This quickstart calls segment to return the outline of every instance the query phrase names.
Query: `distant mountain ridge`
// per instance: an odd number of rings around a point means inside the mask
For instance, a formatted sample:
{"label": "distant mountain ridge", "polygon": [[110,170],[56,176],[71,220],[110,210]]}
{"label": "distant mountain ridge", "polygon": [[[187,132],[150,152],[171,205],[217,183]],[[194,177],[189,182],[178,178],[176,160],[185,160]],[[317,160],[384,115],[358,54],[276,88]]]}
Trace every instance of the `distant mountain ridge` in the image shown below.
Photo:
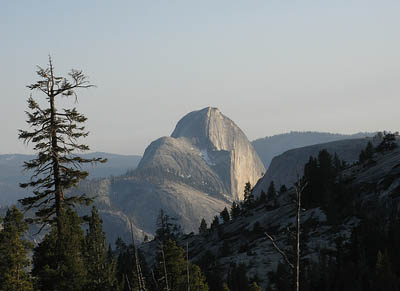
{"label": "distant mountain ridge", "polygon": [[[30,195],[29,189],[23,189],[19,187],[19,183],[25,182],[29,180],[31,173],[27,171],[23,171],[22,167],[24,162],[35,158],[35,155],[13,154],[0,155],[0,205],[5,205],[14,203],[21,198]],[[130,169],[134,169],[138,164],[141,157],[136,155],[122,155],[99,152],[93,152],[95,153],[82,154],[81,156],[89,158],[96,157],[108,158],[108,162],[104,164],[90,165],[83,166],[83,169],[89,171],[89,178],[96,178],[107,177],[113,175],[118,176],[126,173]]]}
{"label": "distant mountain ridge", "polygon": [[273,158],[289,150],[306,146],[346,139],[353,139],[373,136],[376,133],[364,132],[352,134],[343,134],[323,132],[305,131],[306,132],[291,131],[291,132],[260,138],[252,141],[253,146],[260,157],[267,170]]}

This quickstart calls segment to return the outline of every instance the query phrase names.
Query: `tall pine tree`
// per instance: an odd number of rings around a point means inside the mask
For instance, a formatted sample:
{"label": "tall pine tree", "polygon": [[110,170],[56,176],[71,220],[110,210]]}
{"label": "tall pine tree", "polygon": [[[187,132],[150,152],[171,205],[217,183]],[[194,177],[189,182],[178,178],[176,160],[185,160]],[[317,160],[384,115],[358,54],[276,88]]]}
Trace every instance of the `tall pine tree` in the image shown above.
{"label": "tall pine tree", "polygon": [[50,233],[47,234],[39,245],[34,249],[32,274],[37,278],[37,289],[42,290],[50,290],[59,291],[57,290],[75,291],[84,290],[87,285],[87,270],[85,264],[85,239],[83,231],[81,227],[82,219],[78,217],[75,211],[67,209],[62,221],[64,232],[61,240],[59,240],[58,229],[55,222]]}
{"label": "tall pine tree", "polygon": [[3,228],[0,232],[0,290],[19,291],[24,291],[33,290],[33,285],[27,270],[30,264],[27,254],[32,247],[31,243],[24,240],[22,237],[28,228],[24,221],[22,213],[14,206],[7,211],[7,212],[3,222]]}
{"label": "tall pine tree", "polygon": [[158,285],[157,290],[165,290],[184,291],[188,290],[205,291],[209,291],[205,278],[197,265],[192,264],[186,260],[185,252],[182,247],[177,246],[175,241],[171,240],[168,240],[161,244],[159,253],[157,254],[155,270],[154,271],[155,276],[158,281]]}
{"label": "tall pine tree", "polygon": [[55,74],[50,56],[47,68],[38,67],[37,73],[41,79],[27,88],[44,94],[48,105],[43,108],[36,102],[32,96],[28,98],[29,111],[26,112],[28,117],[27,122],[30,126],[31,130],[19,130],[19,138],[26,143],[34,143],[34,149],[38,154],[36,158],[24,163],[24,168],[34,173],[29,182],[20,184],[22,188],[34,187],[34,196],[19,200],[26,209],[35,209],[35,221],[43,226],[55,221],[59,236],[63,235],[63,220],[64,208],[79,204],[91,202],[85,195],[79,196],[72,195],[64,196],[65,190],[77,185],[80,180],[86,178],[89,173],[81,170],[81,165],[86,163],[105,162],[105,159],[97,158],[86,159],[75,154],[76,151],[88,151],[89,146],[77,143],[79,138],[86,137],[88,133],[82,124],[88,119],[74,108],[58,110],[55,102],[62,97],[73,97],[77,100],[77,90],[92,87],[87,78],[81,71],[73,70],[69,73],[69,78],[59,76]]}
{"label": "tall pine tree", "polygon": [[102,291],[115,290],[116,286],[116,280],[112,257],[109,261],[107,253],[105,234],[102,229],[102,221],[95,206],[92,210],[89,222],[89,228],[86,237],[86,245],[85,243],[86,250],[85,254],[87,271],[88,273],[88,284],[86,290],[95,291]]}

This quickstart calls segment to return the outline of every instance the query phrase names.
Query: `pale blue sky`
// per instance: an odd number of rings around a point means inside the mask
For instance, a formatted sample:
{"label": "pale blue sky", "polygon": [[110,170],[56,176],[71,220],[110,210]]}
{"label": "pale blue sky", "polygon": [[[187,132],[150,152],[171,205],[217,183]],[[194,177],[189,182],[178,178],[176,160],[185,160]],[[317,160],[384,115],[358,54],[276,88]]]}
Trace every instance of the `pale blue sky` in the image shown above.
{"label": "pale blue sky", "polygon": [[127,154],[142,154],[145,148],[152,140],[171,133],[177,121],[186,113],[208,106],[217,107],[230,118],[252,139],[293,130],[313,130],[345,133],[382,130],[399,130],[400,120],[400,1],[235,1],[231,0],[131,1],[22,1],[0,1],[1,67],[0,129],[1,137],[0,153],[30,152],[16,137],[18,128],[26,128],[24,112],[29,91],[25,86],[36,81],[35,65],[46,66],[48,53],[52,55],[57,73],[64,74],[71,68],[83,69],[97,87],[81,93],[77,108],[89,118],[87,126],[92,133],[86,141],[93,150]]}

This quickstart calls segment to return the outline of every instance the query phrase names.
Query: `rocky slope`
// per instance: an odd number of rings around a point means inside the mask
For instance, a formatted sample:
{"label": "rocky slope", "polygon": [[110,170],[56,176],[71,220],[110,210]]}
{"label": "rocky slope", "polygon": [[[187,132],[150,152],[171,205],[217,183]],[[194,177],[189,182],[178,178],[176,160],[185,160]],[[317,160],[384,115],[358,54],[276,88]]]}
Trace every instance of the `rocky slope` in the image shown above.
{"label": "rocky slope", "polygon": [[346,139],[354,139],[366,137],[371,137],[376,133],[358,133],[349,135],[343,134],[338,134],[323,132],[292,132],[275,135],[257,139],[251,142],[267,170],[273,158],[289,150],[302,147]]}
{"label": "rocky slope", "polygon": [[[185,235],[178,241],[180,245],[189,247],[189,258],[200,265],[206,274],[214,275],[223,280],[227,280],[227,276],[233,265],[241,263],[245,264],[250,282],[256,279],[263,288],[267,288],[269,284],[268,273],[276,270],[278,263],[283,261],[282,257],[273,246],[270,240],[266,238],[264,231],[273,236],[281,249],[289,250],[290,235],[287,229],[293,229],[295,221],[295,206],[292,201],[293,189],[289,190],[278,197],[279,208],[271,207],[268,201],[242,213],[240,217],[220,225],[215,229],[209,229],[207,234],[199,235]],[[376,211],[387,216],[400,215],[400,148],[388,153],[380,154],[375,154],[372,161],[364,164],[350,166],[340,174],[347,188],[358,194],[353,196],[354,201],[343,201],[352,210],[344,217],[334,223],[330,222],[325,211],[319,207],[303,210],[301,218],[303,231],[303,238],[307,237],[302,243],[303,260],[317,260],[321,251],[336,251],[336,241],[339,237],[346,242],[350,237],[352,230],[360,221],[357,213],[363,212],[370,213]],[[154,241],[141,246],[151,265],[154,249],[158,243]]]}
{"label": "rocky slope", "polygon": [[254,192],[257,196],[263,189],[265,193],[272,180],[277,188],[284,184],[288,187],[292,186],[294,182],[296,182],[298,174],[301,178],[303,174],[304,166],[308,161],[310,156],[316,157],[321,150],[325,149],[332,154],[337,153],[340,159],[345,161],[348,163],[352,163],[358,160],[361,150],[365,148],[369,140],[374,144],[378,142],[371,138],[361,138],[357,139],[342,140],[298,148],[290,150],[278,156],[274,157],[264,177],[259,181],[254,190]]}

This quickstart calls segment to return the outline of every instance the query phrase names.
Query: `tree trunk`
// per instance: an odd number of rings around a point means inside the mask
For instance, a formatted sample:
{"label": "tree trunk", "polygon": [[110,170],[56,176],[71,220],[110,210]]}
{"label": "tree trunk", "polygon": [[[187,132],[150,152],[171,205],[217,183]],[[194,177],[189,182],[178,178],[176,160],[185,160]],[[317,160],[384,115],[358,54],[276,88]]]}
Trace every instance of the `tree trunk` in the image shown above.
{"label": "tree trunk", "polygon": [[59,160],[57,140],[56,123],[55,95],[54,88],[54,82],[53,67],[50,58],[50,74],[51,82],[49,88],[48,97],[49,95],[50,109],[51,143],[51,147],[53,163],[53,170],[55,193],[56,216],[58,236],[62,237],[63,230],[62,223],[62,209],[63,193],[61,185],[60,174]]}

